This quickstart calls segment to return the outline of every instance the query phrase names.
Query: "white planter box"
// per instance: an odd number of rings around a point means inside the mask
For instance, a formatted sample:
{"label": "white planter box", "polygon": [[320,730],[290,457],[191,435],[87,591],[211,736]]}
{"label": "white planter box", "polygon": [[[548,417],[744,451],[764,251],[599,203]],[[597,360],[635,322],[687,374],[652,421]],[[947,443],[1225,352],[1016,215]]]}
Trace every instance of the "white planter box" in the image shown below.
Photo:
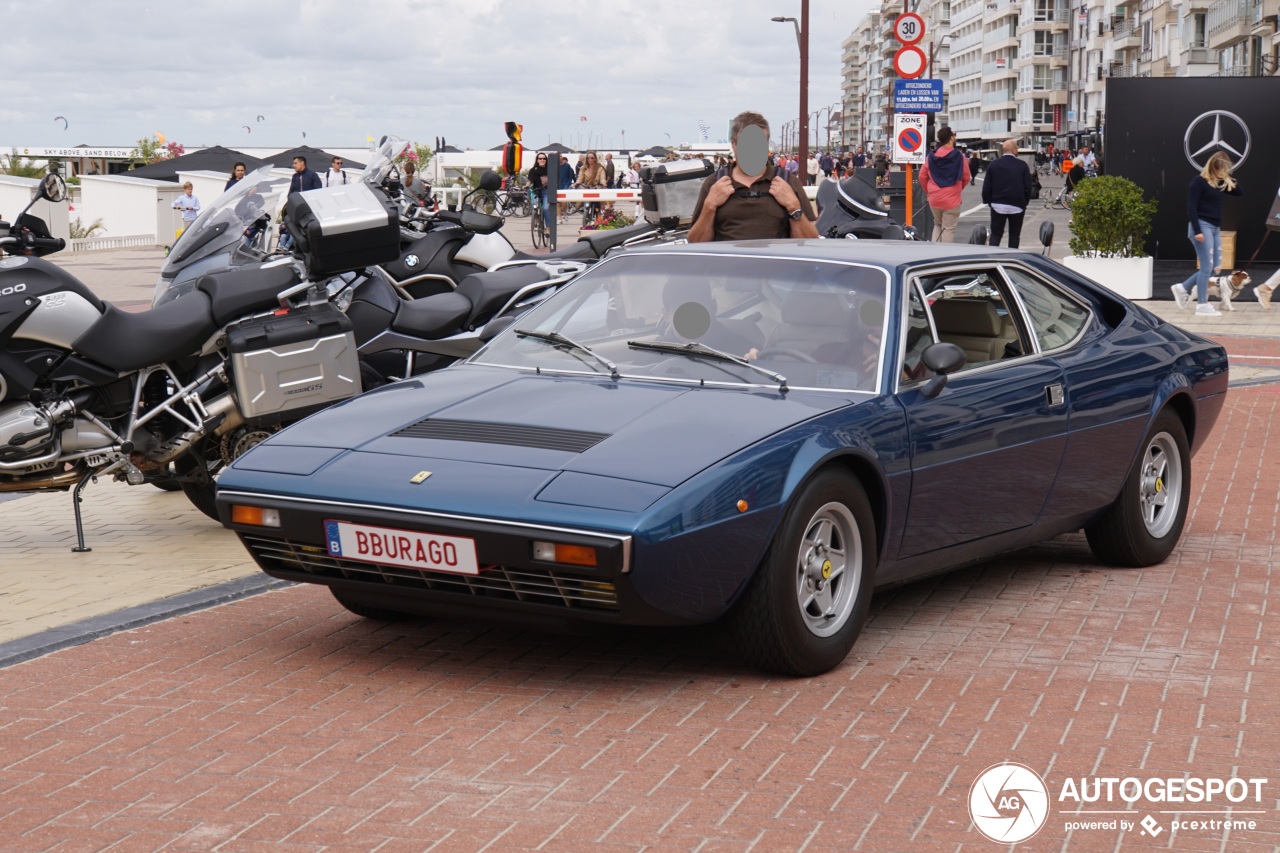
{"label": "white planter box", "polygon": [[1100,284],[1118,295],[1133,300],[1144,300],[1152,298],[1153,257],[1123,258],[1099,258],[1076,256],[1068,256],[1061,259],[1062,265]]}

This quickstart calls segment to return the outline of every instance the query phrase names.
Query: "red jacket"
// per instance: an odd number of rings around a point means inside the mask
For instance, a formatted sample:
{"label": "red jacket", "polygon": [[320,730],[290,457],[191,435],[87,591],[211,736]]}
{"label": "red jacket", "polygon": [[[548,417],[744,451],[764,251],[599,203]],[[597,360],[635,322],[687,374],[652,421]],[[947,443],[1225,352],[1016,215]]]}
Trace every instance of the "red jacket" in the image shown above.
{"label": "red jacket", "polygon": [[[927,193],[930,206],[939,210],[946,210],[958,207],[961,203],[961,195],[963,188],[971,182],[971,176],[968,161],[964,159],[960,180],[948,187],[940,187],[930,177],[928,167],[928,157],[921,167],[919,178],[921,186]],[[940,157],[944,157],[954,149],[951,145],[938,147],[935,153]]]}

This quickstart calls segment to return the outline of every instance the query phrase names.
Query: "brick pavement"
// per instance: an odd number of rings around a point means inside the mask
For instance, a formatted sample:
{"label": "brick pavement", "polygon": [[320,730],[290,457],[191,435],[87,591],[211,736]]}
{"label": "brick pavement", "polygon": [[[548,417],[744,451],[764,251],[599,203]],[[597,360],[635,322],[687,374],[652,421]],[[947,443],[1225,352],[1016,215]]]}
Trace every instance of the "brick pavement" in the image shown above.
{"label": "brick pavement", "polygon": [[995,762],[1017,759],[1045,776],[1053,793],[1068,776],[1232,776],[1269,778],[1253,831],[1168,830],[1156,839],[1118,830],[1068,831],[1056,802],[1047,826],[1018,850],[1270,851],[1280,847],[1280,644],[1276,640],[1276,509],[1280,504],[1280,456],[1260,452],[1279,413],[1280,387],[1233,391],[1211,446],[1194,459],[1195,498],[1183,542],[1168,563],[1141,571],[1097,567],[1079,534],[874,597],[870,624],[844,666],[815,680],[769,679],[739,664],[719,630],[595,630],[579,636],[558,636],[476,624],[368,622],[345,613],[320,587],[296,586],[134,630],[0,671],[0,848],[16,850],[769,850],[957,851],[998,849],[971,828],[965,804],[977,773]]}

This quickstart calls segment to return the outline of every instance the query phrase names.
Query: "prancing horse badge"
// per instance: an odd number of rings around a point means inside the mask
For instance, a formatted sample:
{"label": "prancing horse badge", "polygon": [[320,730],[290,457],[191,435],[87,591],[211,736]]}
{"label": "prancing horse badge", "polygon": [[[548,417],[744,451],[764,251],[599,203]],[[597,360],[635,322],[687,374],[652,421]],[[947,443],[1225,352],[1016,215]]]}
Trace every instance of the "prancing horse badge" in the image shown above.
{"label": "prancing horse badge", "polygon": [[429,478],[433,473],[429,471],[420,471],[410,479],[411,484],[420,484]]}

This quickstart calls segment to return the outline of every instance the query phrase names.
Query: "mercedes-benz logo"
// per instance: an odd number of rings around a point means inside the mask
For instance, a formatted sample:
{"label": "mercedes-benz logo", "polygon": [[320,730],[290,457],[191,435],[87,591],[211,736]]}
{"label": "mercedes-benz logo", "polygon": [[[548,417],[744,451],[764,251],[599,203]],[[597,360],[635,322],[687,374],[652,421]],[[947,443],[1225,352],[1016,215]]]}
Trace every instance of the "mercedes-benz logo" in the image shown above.
{"label": "mercedes-benz logo", "polygon": [[[1217,151],[1223,151],[1233,158],[1232,172],[1246,160],[1251,147],[1251,137],[1247,124],[1236,114],[1223,110],[1212,110],[1202,114],[1190,123],[1184,135],[1184,153],[1189,163],[1198,171],[1202,170],[1209,157]],[[1211,126],[1211,136],[1206,137],[1206,132]]]}

